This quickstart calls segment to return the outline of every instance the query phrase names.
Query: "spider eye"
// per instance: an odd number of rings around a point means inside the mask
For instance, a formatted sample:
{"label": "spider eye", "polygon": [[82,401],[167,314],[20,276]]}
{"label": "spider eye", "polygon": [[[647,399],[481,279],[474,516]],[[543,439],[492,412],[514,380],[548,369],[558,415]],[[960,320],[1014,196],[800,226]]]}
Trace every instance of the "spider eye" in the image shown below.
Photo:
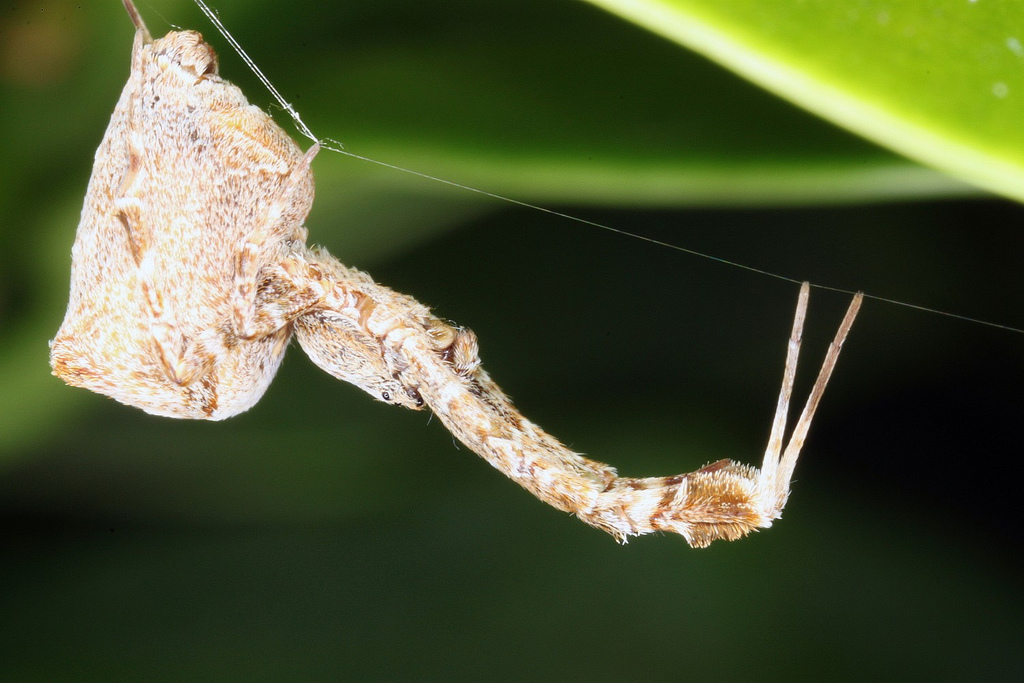
{"label": "spider eye", "polygon": [[424,401],[418,390],[414,388],[407,388],[406,392],[410,399],[415,403],[417,407],[421,407],[424,405]]}

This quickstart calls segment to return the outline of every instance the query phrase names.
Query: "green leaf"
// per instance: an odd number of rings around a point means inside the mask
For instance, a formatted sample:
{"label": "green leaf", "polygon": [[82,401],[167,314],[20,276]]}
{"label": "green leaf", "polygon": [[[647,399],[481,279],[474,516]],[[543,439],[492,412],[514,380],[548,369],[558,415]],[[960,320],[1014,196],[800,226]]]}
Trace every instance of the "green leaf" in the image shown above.
{"label": "green leaf", "polygon": [[739,74],[825,118],[907,156],[1010,198],[1024,199],[1024,35],[1019,4],[956,0],[864,2],[838,2],[827,0],[785,0],[767,3],[756,0],[587,0],[711,58]]}

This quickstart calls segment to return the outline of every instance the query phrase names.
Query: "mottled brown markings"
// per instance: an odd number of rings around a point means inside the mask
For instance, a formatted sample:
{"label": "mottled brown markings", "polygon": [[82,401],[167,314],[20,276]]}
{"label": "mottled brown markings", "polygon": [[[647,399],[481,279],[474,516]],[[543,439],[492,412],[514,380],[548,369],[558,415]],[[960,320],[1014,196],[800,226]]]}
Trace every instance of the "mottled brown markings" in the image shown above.
{"label": "mottled brown markings", "polygon": [[440,350],[438,354],[441,360],[445,363],[449,365],[454,365],[453,361],[455,353],[452,345],[448,345]]}
{"label": "mottled brown markings", "polygon": [[666,480],[666,485],[664,489],[660,503],[657,507],[657,511],[652,515],[651,522],[654,527],[660,530],[665,528],[664,523],[667,515],[673,512],[674,506],[673,504],[678,494],[679,483],[672,485]]}
{"label": "mottled brown markings", "polygon": [[200,380],[201,389],[198,393],[197,399],[200,403],[205,416],[209,418],[215,413],[218,406],[217,395],[217,386],[208,375]]}
{"label": "mottled brown markings", "polygon": [[358,313],[358,322],[361,327],[366,328],[371,317],[376,309],[376,303],[369,297],[360,294],[356,294],[356,298],[357,302],[354,308]]}

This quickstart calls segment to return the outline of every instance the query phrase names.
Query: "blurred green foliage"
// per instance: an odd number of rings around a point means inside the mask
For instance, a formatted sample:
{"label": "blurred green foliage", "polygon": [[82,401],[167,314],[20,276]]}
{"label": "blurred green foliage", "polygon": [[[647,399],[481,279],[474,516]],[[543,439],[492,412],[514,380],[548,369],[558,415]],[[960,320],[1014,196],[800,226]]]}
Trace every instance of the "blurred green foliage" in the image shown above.
{"label": "blurred green foliage", "polygon": [[[860,316],[811,434],[786,516],[775,528],[738,543],[693,552],[678,538],[642,538],[625,547],[535,501],[464,449],[426,415],[389,408],[319,372],[294,348],[263,402],[243,416],[216,425],[159,419],[62,384],[48,374],[46,344],[63,316],[74,229],[94,150],[128,72],[131,29],[119,2],[7,2],[0,17],[0,207],[0,574],[4,671],[15,680],[489,679],[496,680],[1011,678],[1021,673],[1019,491],[1024,365],[1021,336],[870,301]],[[787,275],[1021,326],[1021,207],[989,198],[834,128],[670,43],[581,2],[532,0],[518,3],[217,0],[221,18],[318,134],[338,138],[354,152]],[[528,415],[572,446],[633,475],[676,473],[725,456],[756,464],[767,436],[797,290],[790,285],[347,158],[323,153],[316,161],[319,199],[307,223],[313,241],[479,333],[486,365]],[[155,36],[178,27],[200,29],[221,53],[221,73],[288,124],[253,77],[188,0],[144,0],[138,5]],[[844,296],[814,292],[797,392],[805,392],[846,302]],[[1016,27],[991,25],[985,35],[1013,35]]]}

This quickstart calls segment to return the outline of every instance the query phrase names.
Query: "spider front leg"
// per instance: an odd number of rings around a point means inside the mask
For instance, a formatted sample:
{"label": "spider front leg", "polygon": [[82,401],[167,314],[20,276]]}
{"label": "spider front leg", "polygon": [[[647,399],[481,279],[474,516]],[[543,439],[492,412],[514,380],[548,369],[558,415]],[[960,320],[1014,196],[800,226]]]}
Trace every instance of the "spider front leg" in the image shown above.
{"label": "spider front leg", "polygon": [[728,460],[720,460],[690,474],[667,478],[619,479],[603,494],[595,514],[613,524],[620,519],[626,519],[633,528],[627,533],[641,534],[657,530],[682,534],[692,546],[703,547],[718,539],[735,540],[759,528],[768,528],[780,515],[789,495],[789,484],[813,417],[862,302],[861,293],[855,295],[828,350],[814,386],[787,445],[782,449],[809,295],[809,283],[802,285],[787,351],[784,375],[772,428],[761,469]]}
{"label": "spider front leg", "polygon": [[654,478],[619,477],[614,468],[575,453],[523,416],[480,366],[472,333],[439,320],[418,302],[373,283],[368,276],[336,265],[338,283],[319,309],[295,321],[299,342],[319,366],[379,397],[384,386],[389,393],[401,389],[397,403],[424,402],[462,443],[542,500],[614,535],[618,540],[655,531],[679,532],[692,546],[703,547],[718,539],[737,539],[755,529],[769,526],[779,515],[787,497],[789,481],[810,422],[862,300],[856,295],[832,344],[808,402],[784,453],[781,447],[808,298],[808,284],[802,287],[773,431],[762,470],[728,460],[719,461],[689,474]]}
{"label": "spider front leg", "polygon": [[[320,302],[294,321],[294,331],[299,344],[314,363],[333,376],[361,388],[377,400],[414,409],[422,409],[423,401],[415,386],[404,381],[402,373],[407,366],[393,354],[386,353],[381,335],[370,330],[394,326],[380,318],[395,308],[407,315],[418,305],[374,283],[368,275],[346,267],[324,250],[315,248],[306,251],[303,257],[325,282],[330,283]],[[402,300],[402,305],[380,305],[385,300]]]}
{"label": "spider front leg", "polygon": [[410,378],[428,405],[459,439],[537,497],[624,541],[629,537],[662,530],[681,534],[693,547],[703,547],[718,539],[735,540],[755,529],[767,527],[779,516],[787,498],[790,478],[812,418],[861,303],[861,294],[855,296],[837,333],[788,446],[779,458],[810,287],[805,282],[801,289],[774,427],[762,470],[728,460],[720,460],[690,474],[652,478],[619,477],[612,467],[576,454],[521,415],[481,367],[461,373],[443,360],[427,341],[415,335],[406,336],[397,351],[408,361]]}

